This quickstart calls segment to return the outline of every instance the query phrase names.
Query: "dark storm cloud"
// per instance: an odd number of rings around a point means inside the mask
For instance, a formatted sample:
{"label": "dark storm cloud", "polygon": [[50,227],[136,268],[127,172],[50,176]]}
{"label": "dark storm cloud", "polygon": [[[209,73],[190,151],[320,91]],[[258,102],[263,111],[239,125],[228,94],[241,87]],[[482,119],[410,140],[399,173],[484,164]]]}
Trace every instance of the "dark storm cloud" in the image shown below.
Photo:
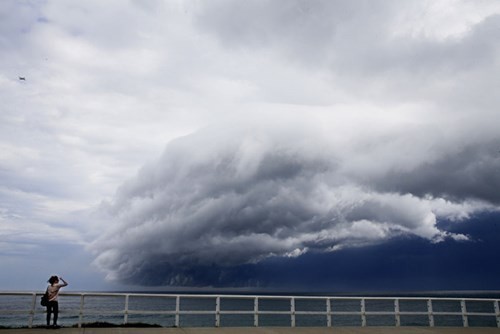
{"label": "dark storm cloud", "polygon": [[[404,177],[395,178],[391,168],[399,165],[397,154],[386,162],[383,172],[368,178],[350,173],[344,168],[357,159],[354,147],[347,157],[337,153],[333,145],[321,132],[296,124],[268,124],[248,123],[244,126],[233,124],[229,127],[215,127],[177,140],[168,145],[160,160],[144,167],[137,176],[119,189],[114,201],[106,209],[114,225],[91,247],[98,255],[95,263],[107,272],[109,278],[137,284],[224,285],[241,270],[252,272],[252,265],[271,257],[296,257],[309,252],[324,252],[383,242],[399,235],[413,235],[435,242],[448,238],[463,239],[468,237],[447,232],[437,227],[437,216],[452,219],[468,217],[470,213],[487,207],[487,202],[494,203],[494,197],[475,195],[486,191],[481,183],[465,182],[463,187],[470,187],[468,196],[461,187],[447,189],[447,196],[438,197],[439,184],[433,179],[433,175],[407,173]],[[448,164],[437,165],[432,168],[439,175],[450,173]],[[484,168],[495,170],[499,160],[483,160]],[[463,175],[472,179],[477,171],[464,168]],[[245,281],[237,280],[232,284],[251,284],[252,277],[250,273]],[[468,160],[459,154],[446,160]],[[412,184],[422,187],[420,191],[409,189]],[[483,204],[467,203],[477,199],[484,200]],[[480,154],[468,158],[479,159]]]}
{"label": "dark storm cloud", "polygon": [[405,171],[392,170],[387,173],[386,177],[375,180],[375,188],[385,191],[395,191],[413,194],[420,197],[427,195],[445,198],[455,201],[462,201],[473,198],[500,205],[500,194],[498,190],[500,186],[500,140],[494,142],[486,142],[455,149],[454,153],[445,153],[435,161],[425,162],[411,170]]}
{"label": "dark storm cloud", "polygon": [[[240,278],[250,275],[269,285],[286,289],[296,289],[308,291],[332,292],[345,291],[354,292],[364,291],[371,292],[379,290],[382,294],[395,290],[399,295],[403,291],[451,291],[455,290],[468,291],[474,290],[493,291],[497,289],[500,268],[491,264],[496,262],[497,255],[500,250],[500,233],[499,212],[478,215],[467,221],[448,223],[443,222],[439,225],[447,225],[447,229],[457,233],[470,235],[474,242],[456,242],[450,239],[440,243],[430,243],[423,239],[410,236],[400,236],[381,245],[374,245],[361,248],[351,248],[331,253],[310,253],[298,258],[281,259],[273,258],[264,261],[250,270],[242,271]],[[304,287],[303,282],[314,282]]]}
{"label": "dark storm cloud", "polygon": [[[498,94],[491,88],[498,86],[498,56],[499,16],[488,12],[474,22],[459,22],[458,28],[449,29],[447,24],[457,18],[447,16],[427,2],[412,2],[407,7],[392,1],[325,1],[251,2],[218,1],[198,7],[193,22],[202,34],[218,42],[221,54],[237,57],[241,62],[227,62],[238,82],[251,82],[252,94],[244,96],[256,104],[241,104],[234,110],[231,121],[218,119],[206,129],[170,142],[159,160],[144,167],[136,177],[123,185],[112,200],[103,206],[110,226],[90,248],[96,253],[96,263],[112,279],[138,284],[219,285],[258,284],[257,265],[275,259],[291,259],[386,243],[397,238],[413,238],[429,244],[471,239],[467,235],[453,232],[438,225],[439,220],[464,221],[477,212],[498,210],[499,160],[500,140],[497,123]],[[303,104],[311,99],[324,107]],[[308,92],[312,81],[315,95]]]}

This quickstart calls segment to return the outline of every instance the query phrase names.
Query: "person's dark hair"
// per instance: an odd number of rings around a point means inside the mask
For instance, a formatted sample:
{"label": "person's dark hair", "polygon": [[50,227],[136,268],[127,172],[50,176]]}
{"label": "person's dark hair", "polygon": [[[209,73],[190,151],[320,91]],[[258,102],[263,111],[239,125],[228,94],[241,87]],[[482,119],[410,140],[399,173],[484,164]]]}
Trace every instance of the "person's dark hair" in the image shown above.
{"label": "person's dark hair", "polygon": [[51,276],[48,281],[51,285],[55,283],[57,280],[58,282],[58,276]]}

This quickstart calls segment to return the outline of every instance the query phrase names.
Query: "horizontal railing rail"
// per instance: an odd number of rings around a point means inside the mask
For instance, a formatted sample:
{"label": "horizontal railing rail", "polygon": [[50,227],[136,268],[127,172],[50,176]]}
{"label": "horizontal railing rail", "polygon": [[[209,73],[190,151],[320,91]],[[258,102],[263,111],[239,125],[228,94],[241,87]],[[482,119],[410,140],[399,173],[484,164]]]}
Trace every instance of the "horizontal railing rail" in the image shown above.
{"label": "horizontal railing rail", "polygon": [[[253,326],[260,327],[259,316],[274,315],[289,316],[290,326],[295,328],[297,316],[318,316],[325,317],[327,327],[331,327],[336,316],[355,316],[360,318],[361,327],[367,326],[367,317],[388,316],[393,317],[395,326],[401,326],[401,316],[423,316],[427,318],[426,326],[435,327],[435,317],[461,317],[463,327],[469,327],[469,317],[490,317],[495,318],[497,327],[500,328],[500,316],[499,299],[483,298],[448,298],[426,297],[357,297],[335,296],[287,296],[265,295],[224,295],[202,294],[171,294],[115,293],[64,292],[59,296],[76,297],[80,299],[78,312],[69,313],[78,316],[78,327],[84,326],[84,317],[94,315],[118,315],[123,316],[123,324],[129,324],[129,315],[167,315],[174,316],[174,327],[180,327],[180,317],[184,315],[213,315],[214,327],[221,327],[221,315],[253,315]],[[28,327],[32,327],[36,313],[45,313],[36,306],[44,292],[0,292],[0,298],[20,296],[28,297],[29,302],[25,309],[10,309],[4,306],[0,307],[0,315],[7,315],[24,314],[28,316],[27,323]],[[175,309],[165,310],[130,309],[129,302],[131,297],[164,298],[175,300]],[[123,298],[123,309],[117,310],[104,310],[95,311],[86,309],[85,301],[90,297],[110,297]],[[214,300],[215,304],[214,309],[207,310],[187,309],[181,308],[181,302],[190,299]],[[253,301],[253,309],[249,310],[238,309],[225,310],[221,308],[221,301],[232,300],[248,300]],[[324,310],[300,310],[296,309],[296,303],[302,301],[324,301]],[[277,310],[261,309],[260,304],[266,300],[287,301],[289,308]],[[403,311],[400,306],[402,302],[411,302],[413,301],[426,303],[425,311]],[[373,301],[392,302],[391,310],[375,311],[367,310],[367,303]],[[460,311],[434,311],[434,303],[450,302],[459,303]],[[357,310],[338,310],[332,306],[341,301],[350,301],[359,302]],[[491,311],[480,312],[476,311],[468,311],[468,306],[476,302],[491,303]]]}

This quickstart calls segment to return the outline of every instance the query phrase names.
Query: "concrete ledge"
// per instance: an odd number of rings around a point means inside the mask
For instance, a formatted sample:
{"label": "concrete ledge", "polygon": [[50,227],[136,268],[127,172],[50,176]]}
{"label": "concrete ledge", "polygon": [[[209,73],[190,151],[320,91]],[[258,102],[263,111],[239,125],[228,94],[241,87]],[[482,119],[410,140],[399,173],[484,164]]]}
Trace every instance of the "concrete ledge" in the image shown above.
{"label": "concrete ledge", "polygon": [[63,328],[55,330],[41,329],[0,329],[0,334],[35,334],[39,333],[78,334],[185,334],[290,334],[394,334],[500,334],[500,328],[485,328],[477,327],[467,328],[445,327],[349,327],[333,327],[329,328],[323,327],[297,327],[293,328],[287,327],[261,327],[257,328],[249,327],[225,327],[223,328],[79,328]]}

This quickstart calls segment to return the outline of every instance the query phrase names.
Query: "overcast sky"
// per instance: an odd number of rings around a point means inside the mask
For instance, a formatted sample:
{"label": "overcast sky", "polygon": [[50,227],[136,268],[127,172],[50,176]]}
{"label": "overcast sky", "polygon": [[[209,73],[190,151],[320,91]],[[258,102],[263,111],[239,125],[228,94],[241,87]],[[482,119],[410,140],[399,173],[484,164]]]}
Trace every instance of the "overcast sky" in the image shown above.
{"label": "overcast sky", "polygon": [[413,289],[500,289],[494,255],[500,251],[500,121],[500,2],[495,0],[369,1],[326,0],[254,1],[0,1],[0,267],[0,290],[42,290],[49,275],[59,274],[69,281],[73,290],[135,289],[157,287],[287,287],[305,291],[312,286],[330,291]]}

